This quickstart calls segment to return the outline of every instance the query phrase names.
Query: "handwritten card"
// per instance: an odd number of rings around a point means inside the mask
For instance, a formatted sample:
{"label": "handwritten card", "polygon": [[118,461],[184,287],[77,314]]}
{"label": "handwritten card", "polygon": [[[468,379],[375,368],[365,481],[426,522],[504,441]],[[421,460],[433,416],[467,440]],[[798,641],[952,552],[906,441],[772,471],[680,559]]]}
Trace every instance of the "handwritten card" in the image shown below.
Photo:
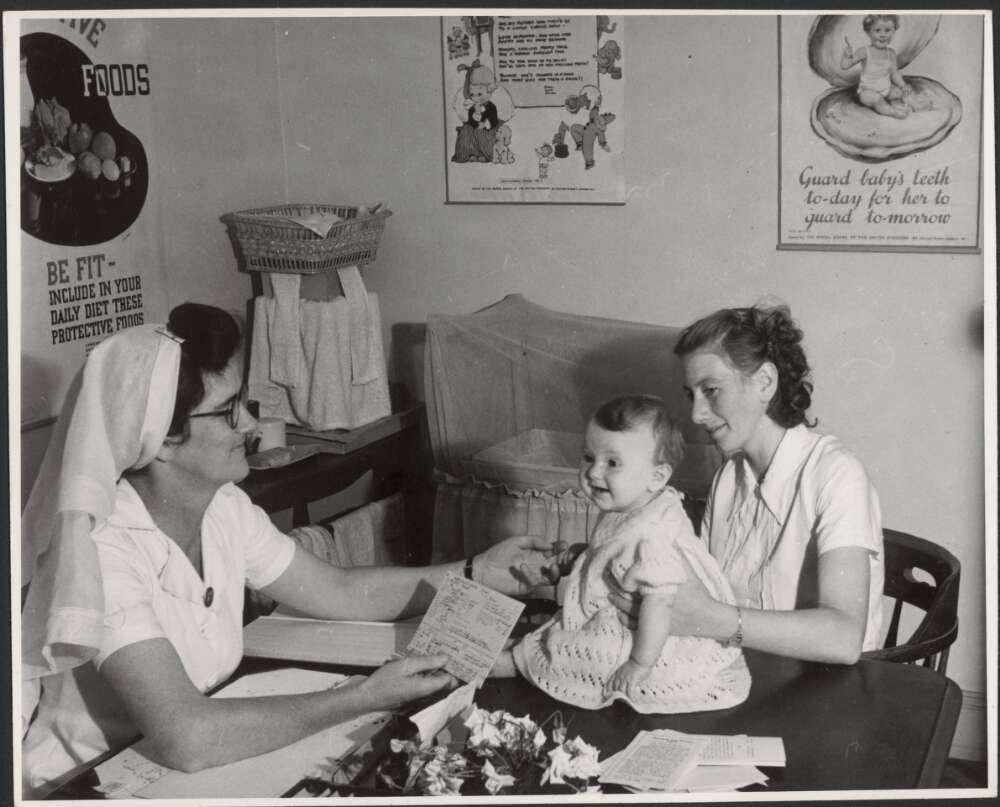
{"label": "handwritten card", "polygon": [[463,681],[470,682],[485,679],[500,654],[524,607],[522,603],[464,577],[449,573],[437,593],[407,648],[408,653],[421,654],[443,654],[449,657],[444,669]]}

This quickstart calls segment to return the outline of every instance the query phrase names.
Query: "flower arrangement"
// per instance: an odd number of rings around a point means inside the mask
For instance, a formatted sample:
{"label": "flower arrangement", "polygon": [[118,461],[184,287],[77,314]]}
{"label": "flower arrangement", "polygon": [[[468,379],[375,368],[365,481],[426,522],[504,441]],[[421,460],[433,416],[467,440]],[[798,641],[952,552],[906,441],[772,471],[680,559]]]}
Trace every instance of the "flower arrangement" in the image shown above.
{"label": "flower arrangement", "polygon": [[[463,743],[433,744],[422,747],[416,738],[390,739],[391,754],[379,765],[378,778],[394,792],[405,794],[448,795],[483,793],[498,795],[538,792],[548,786],[564,786],[575,792],[596,792],[600,789],[594,782],[600,773],[598,750],[579,738],[569,739],[560,713],[556,712],[540,726],[528,716],[515,717],[504,710],[490,711],[473,706],[463,723],[469,734]],[[543,725],[553,720],[551,738],[547,737]]]}

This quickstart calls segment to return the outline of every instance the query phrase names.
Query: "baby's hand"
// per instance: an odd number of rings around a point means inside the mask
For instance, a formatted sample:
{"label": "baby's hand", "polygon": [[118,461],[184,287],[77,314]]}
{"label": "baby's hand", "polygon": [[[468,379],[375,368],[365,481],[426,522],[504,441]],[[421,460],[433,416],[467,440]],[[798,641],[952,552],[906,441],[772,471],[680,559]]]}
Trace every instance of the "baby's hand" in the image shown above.
{"label": "baby's hand", "polygon": [[650,677],[652,667],[639,664],[630,658],[612,674],[605,686],[604,696],[609,697],[617,691],[634,700],[638,698],[640,688]]}

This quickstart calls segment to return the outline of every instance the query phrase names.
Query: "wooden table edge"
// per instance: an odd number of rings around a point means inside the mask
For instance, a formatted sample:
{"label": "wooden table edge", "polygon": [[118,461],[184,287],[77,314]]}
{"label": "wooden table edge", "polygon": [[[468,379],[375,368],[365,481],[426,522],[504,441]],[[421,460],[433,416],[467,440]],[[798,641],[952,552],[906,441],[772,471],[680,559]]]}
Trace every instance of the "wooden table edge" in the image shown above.
{"label": "wooden table edge", "polygon": [[945,689],[938,712],[930,744],[925,754],[919,777],[915,786],[919,788],[939,788],[942,774],[945,766],[960,714],[963,697],[962,692],[956,683],[949,678],[943,676],[945,681]]}

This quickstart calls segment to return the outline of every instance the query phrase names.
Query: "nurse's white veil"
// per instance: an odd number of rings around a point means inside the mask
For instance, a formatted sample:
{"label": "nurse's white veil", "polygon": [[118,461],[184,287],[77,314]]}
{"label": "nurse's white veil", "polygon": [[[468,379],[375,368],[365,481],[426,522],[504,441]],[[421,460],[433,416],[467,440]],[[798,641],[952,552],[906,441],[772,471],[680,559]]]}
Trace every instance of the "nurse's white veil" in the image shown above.
{"label": "nurse's white veil", "polygon": [[169,333],[163,325],[144,325],[113,334],[94,348],[72,384],[21,519],[21,587],[31,583],[22,610],[22,732],[26,730],[38,700],[42,677],[67,671],[93,658],[99,648],[104,618],[104,595],[96,548],[89,534],[105,522],[112,510],[117,482],[125,470],[142,468],[152,461],[167,435],[175,404],[182,340]]}

